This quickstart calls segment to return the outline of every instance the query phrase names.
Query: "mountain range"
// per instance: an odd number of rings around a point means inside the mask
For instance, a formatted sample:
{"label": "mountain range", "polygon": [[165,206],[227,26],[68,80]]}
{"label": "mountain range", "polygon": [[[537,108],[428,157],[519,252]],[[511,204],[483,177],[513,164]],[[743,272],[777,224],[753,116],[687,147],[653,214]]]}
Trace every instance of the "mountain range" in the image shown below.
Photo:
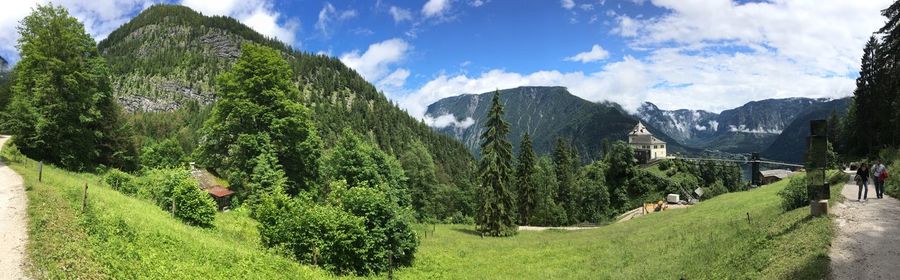
{"label": "mountain range", "polygon": [[802,98],[787,98],[785,99],[770,99],[749,102],[739,107],[723,111],[718,114],[701,110],[689,110],[685,109],[669,111],[660,109],[652,103],[644,103],[638,110],[637,116],[648,125],[657,128],[684,145],[700,149],[715,150],[733,153],[763,152],[799,117],[807,115],[814,111],[829,110],[844,110],[849,104],[849,98],[835,100]]}
{"label": "mountain range", "polygon": [[[569,140],[587,160],[600,157],[603,140],[626,140],[626,134],[638,121],[642,121],[655,136],[668,143],[668,153],[695,154],[737,154],[760,152],[770,158],[800,163],[804,150],[802,146],[805,140],[804,130],[808,136],[808,120],[826,117],[833,111],[845,111],[849,103],[849,98],[835,100],[802,98],[772,99],[749,102],[742,106],[717,113],[701,110],[680,109],[676,110],[663,110],[648,102],[639,107],[634,115],[629,113],[616,103],[608,102],[594,103],[575,96],[562,87],[520,87],[498,91],[506,111],[505,119],[511,123],[510,141],[516,146],[526,131],[532,136],[537,154],[550,154],[557,138]],[[478,94],[466,94],[442,99],[428,106],[426,116],[430,118],[453,118],[457,121],[433,128],[438,131],[458,139],[477,156],[480,135],[483,131],[482,122],[486,116],[492,92]]]}
{"label": "mountain range", "polygon": [[[604,139],[612,141],[625,139],[627,132],[637,124],[638,119],[630,115],[616,103],[594,103],[572,95],[565,87],[520,87],[499,91],[501,101],[506,106],[504,119],[511,123],[510,141],[517,150],[522,137],[526,132],[531,135],[535,151],[539,154],[550,154],[558,138],[568,141],[577,149],[585,161],[599,158],[602,153],[602,144]],[[435,129],[459,140],[477,156],[480,140],[480,136],[484,129],[482,124],[487,115],[493,92],[478,94],[465,94],[442,99],[428,106],[425,115],[430,118],[454,117],[456,122]],[[663,140],[669,142],[669,151],[684,153],[700,151],[683,146],[654,128],[649,128]]]}

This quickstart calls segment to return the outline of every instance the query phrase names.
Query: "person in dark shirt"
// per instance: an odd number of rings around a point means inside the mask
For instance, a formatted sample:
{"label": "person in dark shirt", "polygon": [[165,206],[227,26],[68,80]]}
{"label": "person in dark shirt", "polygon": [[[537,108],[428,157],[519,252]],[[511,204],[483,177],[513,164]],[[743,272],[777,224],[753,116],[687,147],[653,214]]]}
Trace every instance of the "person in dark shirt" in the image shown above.
{"label": "person in dark shirt", "polygon": [[867,197],[868,189],[868,181],[870,174],[869,167],[864,163],[857,170],[856,180],[859,187],[858,196],[858,201],[866,201]]}

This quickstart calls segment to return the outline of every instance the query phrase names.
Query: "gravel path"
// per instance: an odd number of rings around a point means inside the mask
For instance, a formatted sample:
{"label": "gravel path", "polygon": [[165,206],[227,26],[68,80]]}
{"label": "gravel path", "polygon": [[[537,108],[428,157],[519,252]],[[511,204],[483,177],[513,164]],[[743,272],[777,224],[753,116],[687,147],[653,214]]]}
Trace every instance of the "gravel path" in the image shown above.
{"label": "gravel path", "polygon": [[832,247],[829,253],[831,261],[831,279],[898,279],[900,275],[900,201],[886,195],[881,199],[875,198],[874,186],[869,186],[868,201],[864,202],[857,201],[858,187],[853,183],[847,183],[841,192],[845,199],[844,203],[835,205],[832,212],[836,215],[835,222],[838,228],[837,236],[832,243]]}
{"label": "gravel path", "polygon": [[[27,240],[26,208],[27,200],[22,178],[4,163],[0,162],[0,279],[27,279],[24,273],[23,265],[25,258],[25,251]],[[8,136],[0,136],[0,149],[9,138]]]}

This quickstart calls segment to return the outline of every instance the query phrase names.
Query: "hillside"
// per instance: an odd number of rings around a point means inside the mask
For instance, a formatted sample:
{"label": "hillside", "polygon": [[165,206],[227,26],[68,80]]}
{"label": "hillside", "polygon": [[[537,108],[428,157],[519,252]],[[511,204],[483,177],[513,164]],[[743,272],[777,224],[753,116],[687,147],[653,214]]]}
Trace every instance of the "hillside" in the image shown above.
{"label": "hillside", "polygon": [[387,152],[397,155],[415,141],[422,142],[433,155],[441,181],[459,186],[468,184],[473,159],[462,145],[451,138],[438,134],[394,105],[372,85],[337,59],[296,50],[280,42],[267,38],[232,18],[226,17],[208,17],[182,6],[153,5],[112,33],[97,46],[110,65],[114,94],[125,109],[131,113],[130,118],[143,143],[174,136],[189,152],[197,142],[196,131],[208,117],[210,105],[216,100],[215,78],[232,64],[240,53],[240,45],[247,42],[262,44],[281,51],[295,72],[295,82],[301,90],[299,101],[311,109],[321,136],[329,147],[346,127],[361,135],[365,135]]}
{"label": "hillside", "polygon": [[810,121],[820,119],[828,119],[832,112],[840,114],[846,113],[850,104],[850,98],[844,98],[820,104],[808,110],[802,115],[798,117],[790,124],[768,148],[761,153],[764,158],[797,163],[802,163],[806,149],[806,139],[810,134]]}
{"label": "hillside", "polygon": [[[613,103],[593,103],[573,95],[563,87],[519,87],[517,88],[500,90],[500,97],[505,106],[505,118],[511,125],[511,132],[509,138],[514,147],[518,147],[521,138],[526,131],[532,136],[535,152],[539,154],[550,154],[558,137],[571,141],[581,154],[584,160],[597,159],[602,152],[602,144],[604,139],[611,141],[626,139],[626,134],[638,121]],[[493,92],[479,94],[466,94],[442,99],[428,106],[426,116],[433,118],[450,115],[458,121],[464,122],[471,117],[471,125],[463,127],[454,125],[434,128],[461,141],[475,154],[478,154],[479,138],[483,130],[482,124],[487,114]],[[666,136],[660,134],[660,138],[674,144],[669,146],[669,153],[684,153],[690,150],[679,145]]]}
{"label": "hillside", "polygon": [[[28,228],[29,242],[27,253],[31,265],[26,268],[35,279],[230,279],[241,278],[264,279],[322,279],[333,278],[330,273],[310,266],[304,265],[265,249],[260,244],[256,221],[250,218],[247,211],[234,211],[216,214],[214,228],[206,229],[187,225],[150,202],[123,194],[101,183],[102,178],[94,174],[69,172],[44,164],[42,181],[38,182],[37,162],[20,156],[19,161],[6,161],[13,169],[24,178],[28,199]],[[82,197],[84,184],[88,185],[88,209],[82,212]]]}

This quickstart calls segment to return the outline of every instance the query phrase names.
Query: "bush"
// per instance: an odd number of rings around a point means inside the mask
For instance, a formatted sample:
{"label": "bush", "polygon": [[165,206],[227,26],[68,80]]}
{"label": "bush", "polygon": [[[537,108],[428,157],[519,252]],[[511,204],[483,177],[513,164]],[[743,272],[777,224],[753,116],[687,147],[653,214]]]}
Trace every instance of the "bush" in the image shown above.
{"label": "bush", "polygon": [[787,211],[809,205],[809,198],[807,192],[807,184],[805,175],[791,177],[790,181],[786,187],[777,193],[782,198],[782,209]]}
{"label": "bush", "polygon": [[1,147],[3,152],[0,152],[0,156],[4,161],[9,162],[19,162],[25,157],[18,148],[12,141],[7,141],[10,143],[5,147]]}
{"label": "bush", "polygon": [[192,178],[187,170],[171,169],[157,169],[148,171],[138,179],[138,196],[152,201],[165,210],[172,211],[174,198],[174,215],[188,224],[206,227],[211,226],[216,213],[216,204],[206,192],[200,189],[197,182]]}
{"label": "bush", "polygon": [[186,223],[197,226],[206,227],[212,227],[217,209],[217,205],[207,192],[200,189],[196,182],[184,180],[174,186],[172,193],[172,197],[175,206],[174,215]]}
{"label": "bush", "polygon": [[658,166],[661,171],[665,171],[672,167],[672,162],[668,160],[662,160],[658,165]]}
{"label": "bush", "polygon": [[104,179],[107,184],[113,189],[128,195],[133,195],[137,193],[138,187],[135,181],[135,177],[127,173],[126,173],[114,168],[109,170],[106,174]]}
{"label": "bush", "polygon": [[708,187],[704,188],[705,191],[704,196],[705,199],[709,199],[722,194],[728,193],[729,191],[724,185],[721,181],[718,180]]}
{"label": "bush", "polygon": [[259,231],[262,244],[292,256],[299,262],[319,265],[326,270],[339,274],[360,273],[359,268],[365,266],[365,262],[362,258],[368,250],[365,237],[364,219],[353,215],[334,206],[313,204],[309,201],[296,198],[289,198],[282,192],[275,192],[261,196],[259,205],[254,208],[259,218]]}
{"label": "bush", "polygon": [[339,206],[344,210],[356,216],[364,218],[367,232],[366,237],[366,242],[369,249],[363,260],[366,262],[356,269],[364,274],[371,272],[380,272],[388,269],[388,256],[395,266],[407,266],[412,264],[418,241],[411,225],[413,218],[413,212],[399,208],[397,204],[391,201],[387,194],[377,189],[364,187],[355,187],[349,189],[335,190],[332,204]]}
{"label": "bush", "polygon": [[292,256],[300,262],[316,264],[336,274],[350,274],[365,275],[387,271],[391,262],[396,266],[404,266],[411,265],[419,241],[411,227],[412,214],[408,209],[399,207],[388,194],[379,189],[366,187],[348,188],[343,181],[331,184],[332,191],[328,198],[328,204],[318,206],[308,197],[289,198],[281,188],[260,196],[258,204],[253,208],[259,224],[259,231],[262,244]]}

